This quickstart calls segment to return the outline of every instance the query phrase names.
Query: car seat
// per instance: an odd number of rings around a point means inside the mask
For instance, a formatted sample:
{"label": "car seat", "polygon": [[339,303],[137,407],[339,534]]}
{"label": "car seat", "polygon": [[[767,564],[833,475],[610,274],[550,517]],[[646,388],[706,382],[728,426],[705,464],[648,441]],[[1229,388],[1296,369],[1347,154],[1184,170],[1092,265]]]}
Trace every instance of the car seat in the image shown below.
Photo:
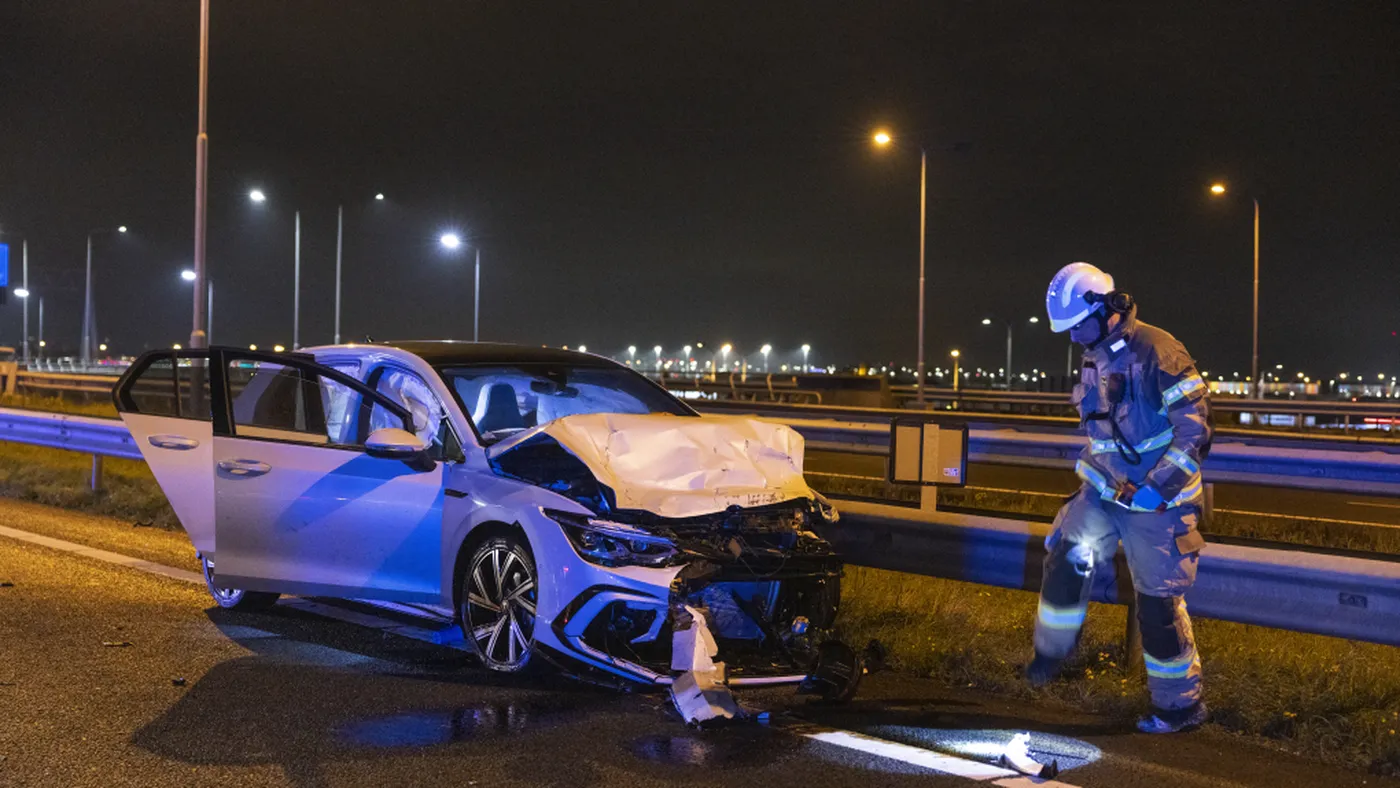
{"label": "car seat", "polygon": [[522,417],[518,409],[516,392],[509,383],[495,383],[484,387],[479,393],[472,417],[478,432],[485,433],[509,429],[523,429],[525,425]]}

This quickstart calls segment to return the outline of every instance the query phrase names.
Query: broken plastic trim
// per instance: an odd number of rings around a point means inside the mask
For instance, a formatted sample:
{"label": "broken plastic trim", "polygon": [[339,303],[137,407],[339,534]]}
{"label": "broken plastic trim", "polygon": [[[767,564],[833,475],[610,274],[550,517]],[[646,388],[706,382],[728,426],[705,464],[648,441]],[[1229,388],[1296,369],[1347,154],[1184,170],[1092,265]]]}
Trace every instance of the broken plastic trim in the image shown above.
{"label": "broken plastic trim", "polygon": [[671,540],[630,525],[591,518],[583,515],[542,508],[542,512],[560,525],[576,551],[585,561],[610,567],[625,566],[659,567],[668,565],[677,554],[677,548]]}

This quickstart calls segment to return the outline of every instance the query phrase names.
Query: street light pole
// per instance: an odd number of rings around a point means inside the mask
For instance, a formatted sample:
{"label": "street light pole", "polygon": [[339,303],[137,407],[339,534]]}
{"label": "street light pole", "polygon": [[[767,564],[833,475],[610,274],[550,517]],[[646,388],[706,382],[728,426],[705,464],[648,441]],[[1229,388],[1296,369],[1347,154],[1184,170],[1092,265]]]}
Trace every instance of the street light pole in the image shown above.
{"label": "street light pole", "polygon": [[84,368],[90,363],[91,353],[92,305],[92,231],[87,235],[84,310],[82,324],[82,345],[80,349],[80,358]]}
{"label": "street light pole", "polygon": [[44,302],[42,296],[38,300],[38,322],[37,333],[38,355],[42,361],[43,356],[44,341],[43,338],[44,312],[43,306]]}
{"label": "street light pole", "polygon": [[1258,201],[1256,197],[1253,201],[1254,209],[1253,240],[1254,253],[1253,258],[1253,304],[1252,377],[1256,390],[1255,399],[1263,395],[1259,375],[1259,239],[1260,214]]}
{"label": "street light pole", "polygon": [[22,359],[27,369],[30,359],[30,347],[28,331],[29,324],[28,295],[28,251],[27,238],[22,241],[22,287],[26,292],[26,296],[23,300],[22,309],[23,334],[22,341]]}
{"label": "street light pole", "polygon": [[479,342],[480,295],[481,286],[480,282],[481,266],[481,251],[479,245],[475,251],[475,270],[474,293],[474,323],[473,342]]}
{"label": "street light pole", "polygon": [[[916,402],[922,408],[925,402],[926,369],[924,344],[925,336],[925,262],[926,240],[926,196],[927,152],[924,146],[920,144],[920,212],[918,317]],[[880,130],[873,135],[873,142],[880,147],[887,147],[895,141],[888,131]]]}
{"label": "street light pole", "polygon": [[1008,321],[1006,325],[1006,370],[1005,379],[1007,391],[1010,392],[1012,388],[1012,375],[1011,371],[1012,367],[1013,333],[1011,323]]}
{"label": "street light pole", "polygon": [[300,348],[299,337],[300,274],[301,231],[300,212],[295,211],[295,220],[294,241],[295,245],[294,254],[294,321],[292,343],[292,347],[294,351]]}
{"label": "street light pole", "polygon": [[189,344],[194,349],[208,347],[208,336],[204,329],[207,317],[203,314],[206,283],[207,164],[208,157],[207,113],[208,40],[209,34],[210,0],[201,0],[200,31],[200,52],[198,98],[198,120],[196,166],[196,181],[193,264],[196,277],[193,290],[192,327]]}
{"label": "street light pole", "polygon": [[343,224],[343,205],[337,205],[337,232],[334,311],[334,331],[333,344],[341,344],[341,310],[342,276]]}
{"label": "street light pole", "polygon": [[[1262,397],[1263,382],[1259,374],[1259,258],[1260,226],[1260,208],[1258,200],[1255,196],[1252,200],[1253,206],[1253,295],[1251,374],[1251,380],[1255,398]],[[1226,195],[1229,191],[1224,183],[1218,182],[1212,184],[1209,189],[1211,195],[1218,197]]]}
{"label": "street light pole", "polygon": [[917,404],[922,408],[925,402],[925,385],[926,381],[924,344],[925,338],[925,255],[926,233],[926,175],[927,153],[921,145],[920,213],[919,276],[918,306],[917,381]]}

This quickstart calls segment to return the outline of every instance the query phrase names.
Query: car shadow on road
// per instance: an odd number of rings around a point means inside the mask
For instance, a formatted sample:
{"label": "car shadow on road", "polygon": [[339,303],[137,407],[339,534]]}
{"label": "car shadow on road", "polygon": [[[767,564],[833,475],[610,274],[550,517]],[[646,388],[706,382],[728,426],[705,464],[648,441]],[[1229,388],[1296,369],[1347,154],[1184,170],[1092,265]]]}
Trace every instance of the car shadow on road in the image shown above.
{"label": "car shadow on road", "polygon": [[[293,786],[325,786],[327,764],[371,758],[387,750],[453,744],[453,759],[492,755],[503,737],[524,737],[579,724],[620,697],[615,693],[548,676],[529,678],[497,675],[476,667],[474,658],[459,651],[321,619],[288,609],[245,614],[214,608],[207,615],[223,635],[252,653],[221,662],[191,685],[172,707],[137,731],[131,743],[158,756],[197,766],[280,766]],[[576,785],[577,771],[563,784]],[[539,785],[556,784],[541,778]]]}

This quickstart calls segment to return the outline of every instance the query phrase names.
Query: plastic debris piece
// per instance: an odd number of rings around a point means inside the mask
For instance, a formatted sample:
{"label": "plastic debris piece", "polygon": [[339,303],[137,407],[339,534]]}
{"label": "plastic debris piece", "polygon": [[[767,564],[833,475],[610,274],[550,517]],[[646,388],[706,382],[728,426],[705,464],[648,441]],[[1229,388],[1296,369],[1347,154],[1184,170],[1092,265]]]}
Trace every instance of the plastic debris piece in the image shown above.
{"label": "plastic debris piece", "polygon": [[186,685],[186,679],[183,677],[179,677],[175,678],[172,678],[171,681],[172,686],[181,687]]}
{"label": "plastic debris piece", "polygon": [[103,641],[101,646],[113,648],[129,647],[133,645],[130,641]]}
{"label": "plastic debris piece", "polygon": [[1029,753],[1030,734],[1026,731],[1015,735],[1007,745],[1000,759],[1001,764],[1029,776],[1044,779],[1053,779],[1059,774],[1058,761],[1048,764],[1042,764],[1031,757]]}
{"label": "plastic debris piece", "polygon": [[672,664],[673,679],[669,692],[674,706],[687,723],[699,725],[717,719],[732,719],[740,715],[740,710],[727,685],[724,664],[714,662],[712,658],[718,654],[718,647],[701,610],[683,604],[674,616]]}
{"label": "plastic debris piece", "polygon": [[0,588],[7,588],[14,587],[14,583],[9,581],[0,581]]}

